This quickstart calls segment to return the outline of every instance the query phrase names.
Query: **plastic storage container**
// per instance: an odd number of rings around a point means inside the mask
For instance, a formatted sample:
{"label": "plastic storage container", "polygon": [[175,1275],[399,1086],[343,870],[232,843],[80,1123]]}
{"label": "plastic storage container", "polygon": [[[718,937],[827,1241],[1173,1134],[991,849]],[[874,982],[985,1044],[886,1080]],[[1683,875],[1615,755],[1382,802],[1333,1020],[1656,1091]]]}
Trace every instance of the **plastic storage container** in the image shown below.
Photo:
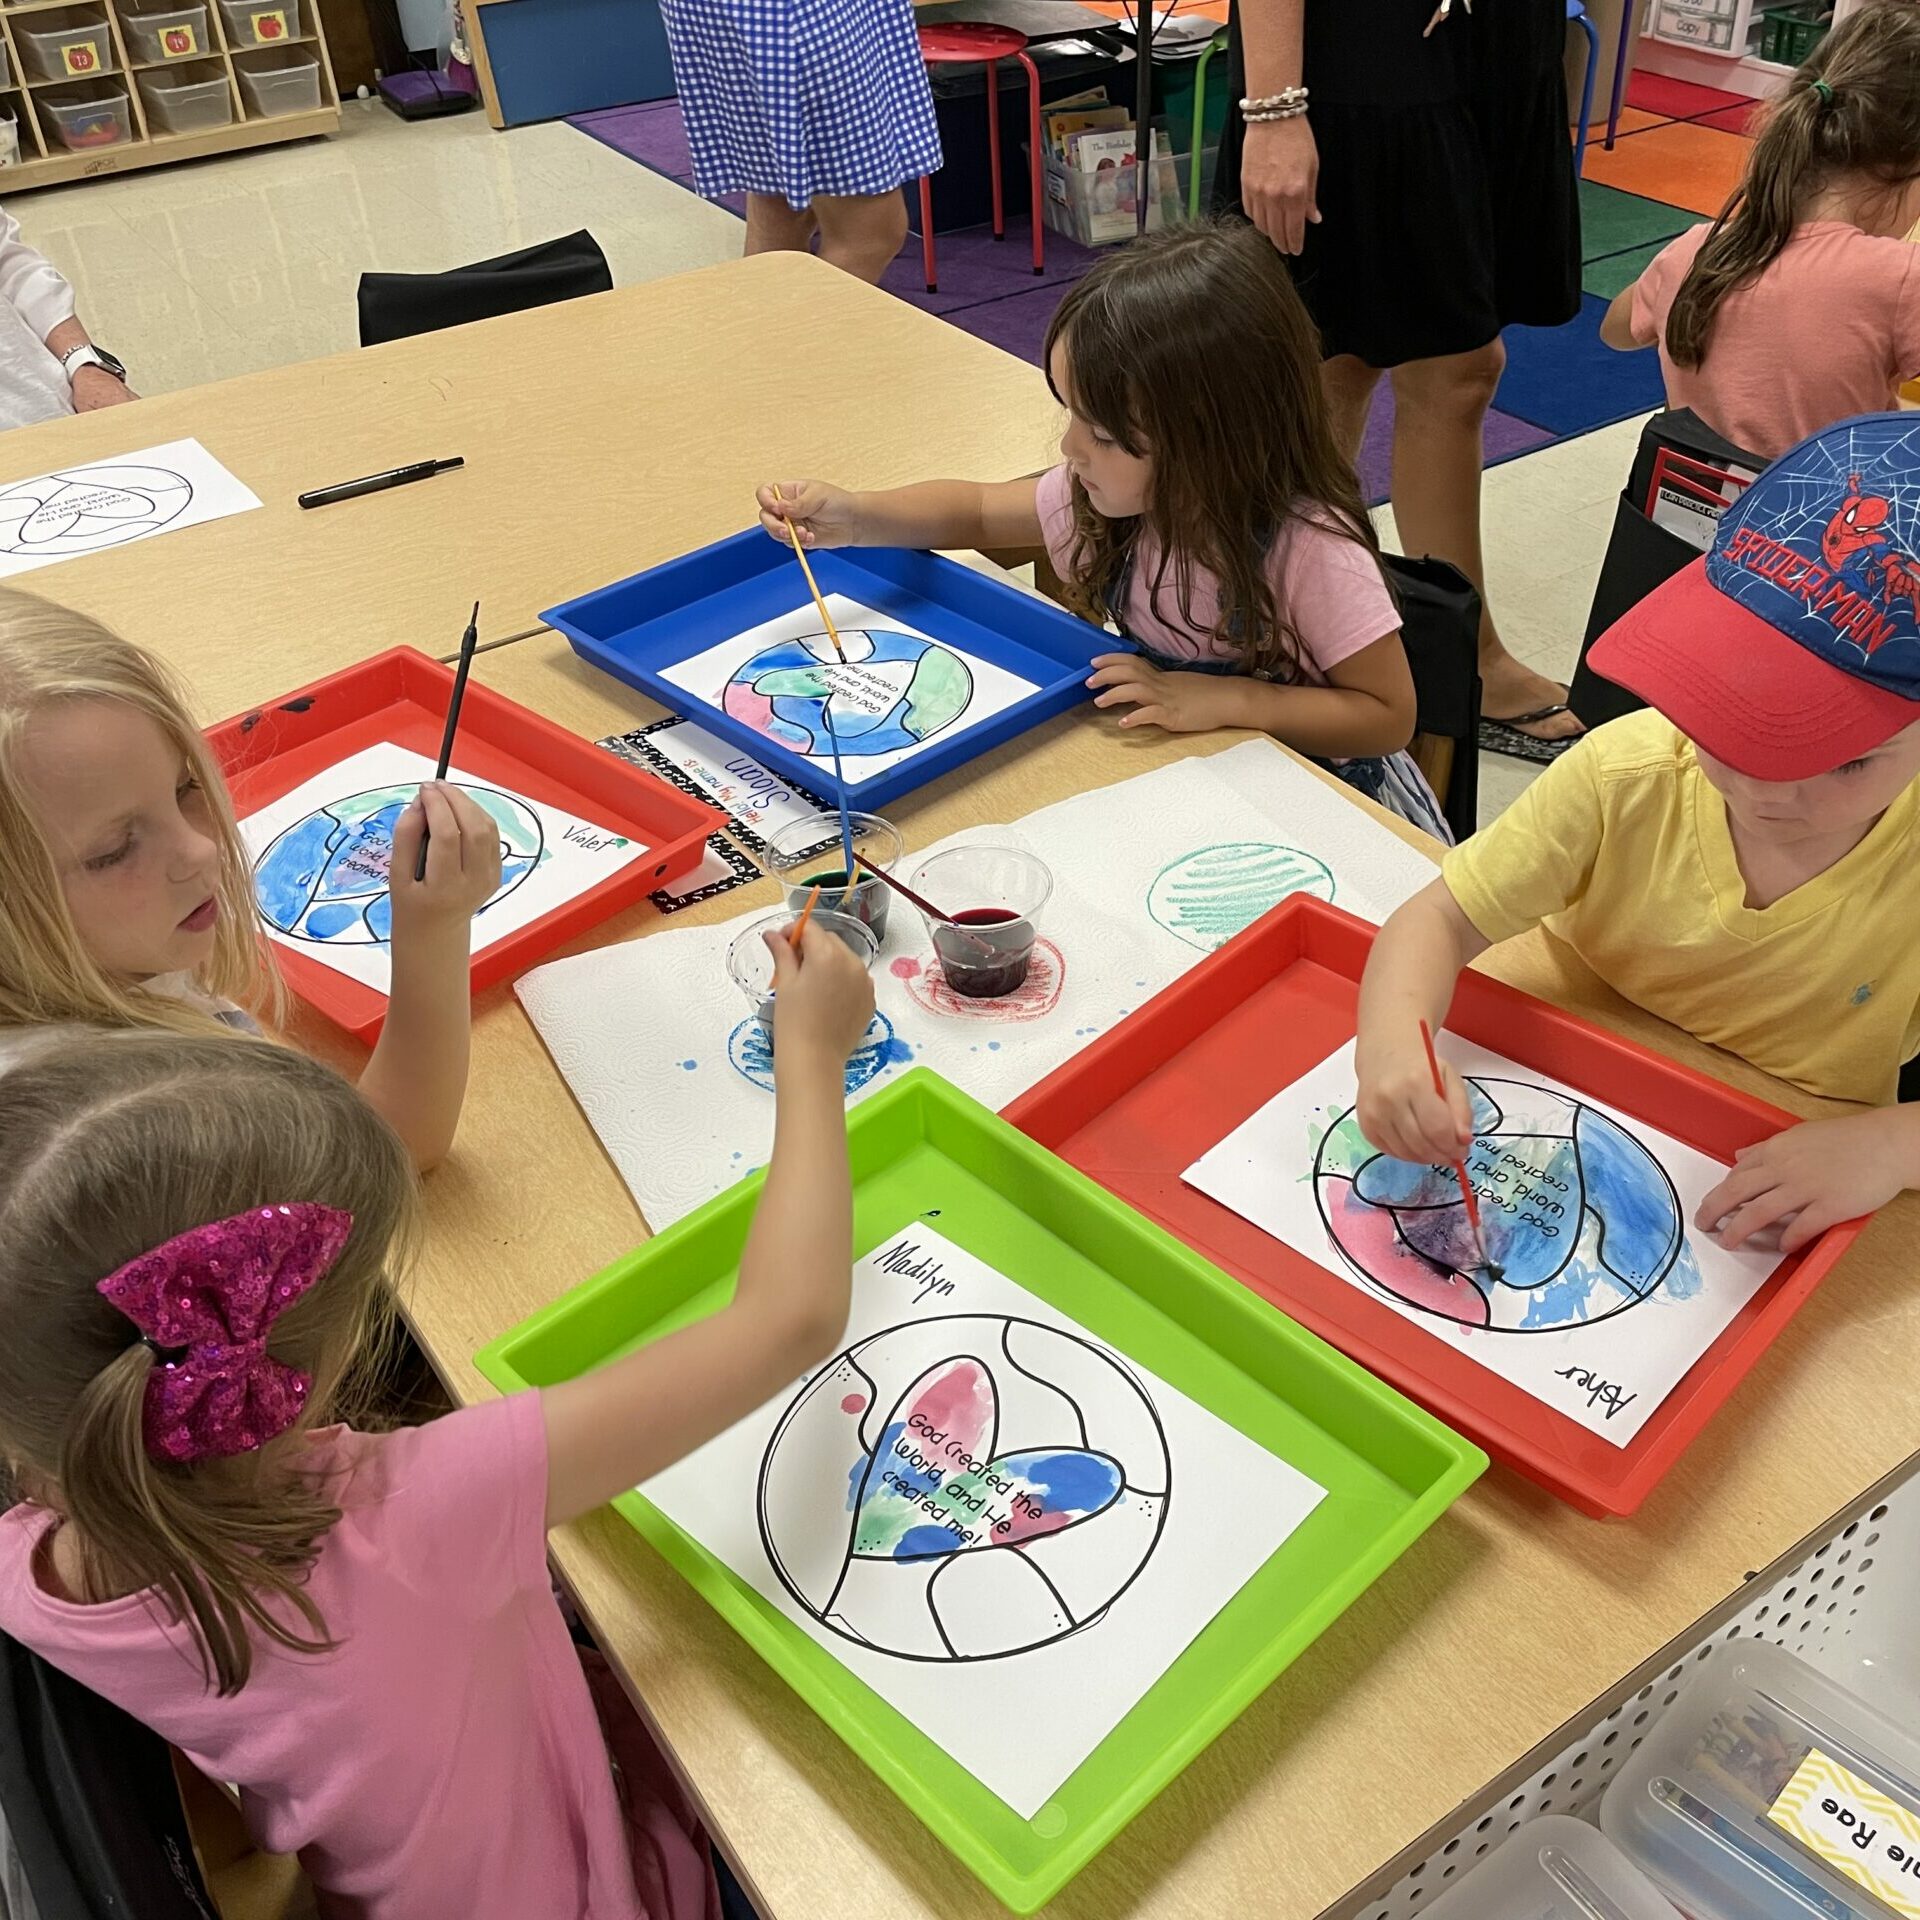
{"label": "plastic storage container", "polygon": [[[1133,184],[1136,168],[1130,165],[1076,171],[1049,151],[1044,160],[1043,213],[1047,226],[1085,246],[1120,244],[1134,237],[1138,226]],[[1147,216],[1148,229],[1156,229],[1183,212],[1181,171],[1172,154],[1157,148],[1151,167],[1157,188]]]}
{"label": "plastic storage container", "polygon": [[1764,9],[1760,54],[1763,59],[1796,67],[1806,59],[1825,36],[1832,23],[1834,10],[1831,0],[1803,0],[1802,4]]}
{"label": "plastic storage container", "polygon": [[302,49],[287,49],[283,53],[235,63],[243,97],[250,117],[275,117],[316,110],[322,103],[319,61],[313,54]]}
{"label": "plastic storage container", "polygon": [[1639,1870],[1595,1828],[1565,1815],[1549,1815],[1525,1823],[1471,1872],[1422,1909],[1423,1920],[1679,1920],[1674,1910]]}
{"label": "plastic storage container", "polygon": [[71,89],[40,94],[37,103],[43,129],[51,143],[72,151],[84,151],[127,142],[132,138],[132,124],[127,92],[122,88],[103,86],[88,90]]}
{"label": "plastic storage container", "polygon": [[9,51],[4,41],[0,41],[0,88],[10,87],[13,83],[12,64]]}
{"label": "plastic storage container", "polygon": [[159,71],[138,75],[150,133],[156,136],[191,134],[232,124],[233,108],[230,87],[224,71],[202,67],[173,72]]}
{"label": "plastic storage container", "polygon": [[1656,10],[1656,36],[1671,41],[1700,46],[1723,52],[1732,50],[1737,17],[1734,12],[1713,12],[1697,11],[1671,0],[1663,0]]}
{"label": "plastic storage container", "polygon": [[229,46],[235,49],[280,45],[301,38],[302,25],[299,0],[219,0]]}
{"label": "plastic storage container", "polygon": [[1792,1654],[1764,1643],[1743,1639],[1716,1646],[1634,1755],[1622,1766],[1602,1800],[1601,1817],[1606,1834],[1693,1920],[1887,1920],[1891,1909],[1870,1888],[1920,1903],[1920,1740]]}
{"label": "plastic storage container", "polygon": [[138,64],[180,61],[206,57],[218,52],[206,6],[196,5],[163,12],[139,13],[123,10],[120,17],[130,60]]}
{"label": "plastic storage container", "polygon": [[37,25],[16,24],[15,33],[23,63],[31,74],[47,80],[84,79],[115,70],[118,65],[110,26],[104,16]]}

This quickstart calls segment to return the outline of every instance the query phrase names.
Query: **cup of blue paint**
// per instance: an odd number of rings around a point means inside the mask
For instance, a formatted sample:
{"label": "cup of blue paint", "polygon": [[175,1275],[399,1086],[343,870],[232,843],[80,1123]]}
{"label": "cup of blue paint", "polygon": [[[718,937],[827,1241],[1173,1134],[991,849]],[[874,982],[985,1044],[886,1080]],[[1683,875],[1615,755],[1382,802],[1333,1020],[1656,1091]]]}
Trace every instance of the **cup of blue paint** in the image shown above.
{"label": "cup of blue paint", "polygon": [[[765,936],[772,932],[785,939],[798,915],[784,910],[758,918],[746,925],[729,946],[726,960],[731,979],[752,1005],[771,1049],[775,1041],[774,964]],[[880,944],[872,928],[855,916],[818,907],[809,924],[833,934],[852,950],[870,970]]]}
{"label": "cup of blue paint", "polygon": [[[763,868],[785,888],[788,911],[798,914],[816,884],[821,890],[817,910],[849,914],[870,926],[878,943],[886,941],[890,889],[870,874],[855,875],[850,886],[842,849],[840,821],[837,812],[822,812],[787,822],[768,835]],[[859,858],[884,872],[892,872],[905,850],[899,830],[878,815],[853,811],[848,817]]]}

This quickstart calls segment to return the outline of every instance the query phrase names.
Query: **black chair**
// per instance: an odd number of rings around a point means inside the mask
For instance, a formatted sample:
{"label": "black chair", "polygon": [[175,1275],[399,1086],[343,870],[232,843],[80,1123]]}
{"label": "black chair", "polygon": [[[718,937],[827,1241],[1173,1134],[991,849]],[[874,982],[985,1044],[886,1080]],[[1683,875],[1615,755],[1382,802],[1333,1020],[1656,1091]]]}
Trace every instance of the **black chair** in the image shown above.
{"label": "black chair", "polygon": [[367,346],[610,290],[614,283],[604,252],[585,229],[568,236],[490,260],[436,274],[371,273],[362,275],[357,292],[360,344]]}
{"label": "black chair", "polygon": [[1478,592],[1460,570],[1440,559],[1384,555],[1384,569],[1400,604],[1403,640],[1416,690],[1416,726],[1411,751],[1441,801],[1442,810],[1457,840],[1468,838],[1477,828],[1479,758],[1477,742],[1481,703],[1478,648],[1481,601]]}
{"label": "black chair", "polygon": [[160,1738],[5,1635],[0,1634],[0,1803],[19,1864],[41,1920],[218,1920],[217,1910],[198,1868],[167,1746]]}

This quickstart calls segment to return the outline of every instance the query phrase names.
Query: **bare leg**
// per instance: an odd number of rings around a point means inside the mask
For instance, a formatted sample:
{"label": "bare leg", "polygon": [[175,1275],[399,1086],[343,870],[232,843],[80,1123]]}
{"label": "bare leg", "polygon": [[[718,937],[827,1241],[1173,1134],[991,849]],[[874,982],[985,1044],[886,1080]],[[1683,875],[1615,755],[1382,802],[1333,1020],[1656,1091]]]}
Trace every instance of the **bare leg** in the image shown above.
{"label": "bare leg", "polygon": [[1382,371],[1351,355],[1338,355],[1321,362],[1322,385],[1336,439],[1350,461],[1357,461],[1375,390]]}
{"label": "bare leg", "polygon": [[820,224],[822,258],[863,280],[876,284],[906,241],[908,226],[906,203],[898,190],[884,194],[860,196],[821,196],[813,206]]}
{"label": "bare leg", "polygon": [[746,240],[745,251],[748,255],[774,251],[809,251],[816,222],[812,208],[795,209],[781,196],[749,192],[747,196]]}
{"label": "bare leg", "polygon": [[[1481,593],[1483,606],[1479,642],[1484,709],[1489,718],[1507,718],[1565,702],[1566,689],[1524,664],[1502,645],[1487,600],[1481,542],[1482,426],[1505,364],[1504,346],[1497,338],[1476,352],[1408,362],[1392,369],[1396,414],[1392,461],[1392,502],[1403,551],[1443,558],[1463,571]],[[1523,728],[1529,736],[1549,741],[1579,734],[1581,724],[1568,713]]]}

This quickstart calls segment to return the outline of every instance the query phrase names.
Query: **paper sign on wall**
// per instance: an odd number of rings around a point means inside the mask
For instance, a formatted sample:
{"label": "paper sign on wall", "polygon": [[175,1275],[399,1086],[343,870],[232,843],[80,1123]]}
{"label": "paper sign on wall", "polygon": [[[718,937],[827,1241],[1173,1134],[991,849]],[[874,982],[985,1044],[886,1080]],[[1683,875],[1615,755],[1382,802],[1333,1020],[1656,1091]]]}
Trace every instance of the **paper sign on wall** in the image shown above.
{"label": "paper sign on wall", "polygon": [[1443,1033],[1438,1048],[1467,1081],[1476,1133],[1465,1163],[1480,1203],[1489,1258],[1504,1270],[1498,1279],[1480,1266],[1454,1169],[1400,1162],[1374,1150],[1358,1127],[1353,1042],[1278,1094],[1184,1173],[1189,1183],[1513,1385],[1616,1446],[1626,1446],[1779,1264],[1779,1254],[1731,1253],[1689,1228],[1695,1210],[1727,1169],[1690,1146],[1502,1056]]}
{"label": "paper sign on wall", "polygon": [[1325,1496],[1316,1483],[944,1236],[917,1223],[894,1234],[855,1268],[849,1326],[837,1357],[638,1490],[1023,1817],[1033,1816]]}
{"label": "paper sign on wall", "polygon": [[1809,1752],[1769,1810],[1766,1817],[1829,1865],[1862,1887],[1896,1914],[1920,1920],[1920,1815],[1878,1789],[1838,1761],[1816,1748]]}
{"label": "paper sign on wall", "polygon": [[[435,762],[408,749],[384,742],[350,756],[244,819],[240,825],[254,863],[255,894],[265,929],[273,940],[383,993],[389,991],[392,917],[388,878],[396,823],[422,783],[434,779]],[[648,851],[643,843],[463,772],[455,766],[448,776],[492,817],[501,833],[502,873],[499,888],[473,921],[473,951],[483,951],[601,882]]]}

